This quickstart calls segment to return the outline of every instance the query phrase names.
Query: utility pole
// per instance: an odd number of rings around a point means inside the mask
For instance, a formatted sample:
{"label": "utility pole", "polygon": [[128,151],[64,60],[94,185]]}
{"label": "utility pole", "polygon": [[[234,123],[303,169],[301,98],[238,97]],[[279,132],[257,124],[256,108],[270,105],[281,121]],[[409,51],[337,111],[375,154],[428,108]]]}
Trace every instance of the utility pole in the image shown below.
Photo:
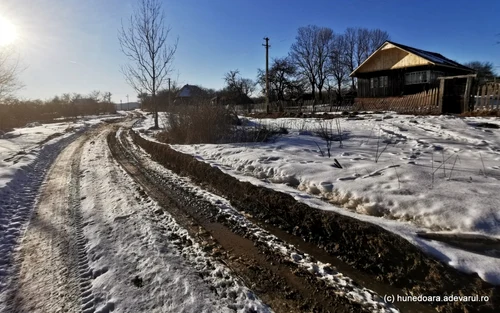
{"label": "utility pole", "polygon": [[130,108],[129,95],[128,94],[126,95],[127,101],[127,110],[130,110]]}
{"label": "utility pole", "polygon": [[269,43],[269,39],[270,38],[266,37],[263,39],[267,42],[266,43],[262,45],[266,48],[266,112],[269,113],[270,113],[269,101],[269,47],[270,47]]}

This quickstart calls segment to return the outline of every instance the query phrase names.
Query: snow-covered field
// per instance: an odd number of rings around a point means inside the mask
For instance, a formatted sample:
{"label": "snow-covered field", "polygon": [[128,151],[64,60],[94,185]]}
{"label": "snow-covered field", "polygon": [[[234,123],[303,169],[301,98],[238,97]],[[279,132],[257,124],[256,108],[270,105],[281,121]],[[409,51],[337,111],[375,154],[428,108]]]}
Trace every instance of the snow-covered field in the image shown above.
{"label": "snow-covered field", "polygon": [[336,120],[322,121],[318,119],[271,119],[249,120],[250,124],[272,125],[287,128],[289,133],[267,143],[210,144],[196,145],[174,145],[173,149],[191,154],[237,178],[291,194],[298,200],[320,209],[331,210],[379,225],[402,236],[432,255],[457,268],[467,272],[477,272],[484,280],[500,285],[500,261],[497,257],[477,254],[454,248],[441,242],[424,240],[416,236],[417,232],[440,232],[480,234],[500,239],[500,129],[500,120],[489,118],[463,118],[451,116],[408,116],[386,113],[361,115],[353,118],[343,117],[338,119],[342,133],[342,148],[339,141],[332,142],[331,159],[327,155],[326,142],[316,134],[320,128],[330,130],[334,137],[338,135]]}

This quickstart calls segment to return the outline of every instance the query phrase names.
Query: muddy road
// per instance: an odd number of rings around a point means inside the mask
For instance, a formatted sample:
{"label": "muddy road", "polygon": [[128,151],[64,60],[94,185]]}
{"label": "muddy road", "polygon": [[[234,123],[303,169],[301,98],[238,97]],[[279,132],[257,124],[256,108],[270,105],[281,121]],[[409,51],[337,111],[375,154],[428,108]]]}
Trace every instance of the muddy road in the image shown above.
{"label": "muddy road", "polygon": [[[0,312],[243,312],[495,312],[499,309],[498,288],[488,285],[472,275],[462,274],[427,257],[403,240],[374,226],[327,212],[319,212],[276,192],[242,183],[203,163],[174,151],[164,145],[148,141],[129,130],[136,119],[129,118],[96,127],[74,138],[45,169],[40,169],[40,187],[26,185],[25,190],[38,190],[31,206],[24,208],[24,218],[8,217],[7,225],[15,225],[1,248],[11,243],[12,257],[0,258],[6,268],[0,291]],[[454,302],[392,301],[386,296],[435,295],[446,293],[487,295],[489,299],[487,303]]]}

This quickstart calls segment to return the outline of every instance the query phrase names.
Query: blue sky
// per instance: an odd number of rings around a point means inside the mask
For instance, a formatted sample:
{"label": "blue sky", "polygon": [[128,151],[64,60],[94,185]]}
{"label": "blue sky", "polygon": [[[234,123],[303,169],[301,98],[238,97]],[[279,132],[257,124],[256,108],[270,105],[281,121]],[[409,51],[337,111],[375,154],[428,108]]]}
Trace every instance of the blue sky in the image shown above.
{"label": "blue sky", "polygon": [[[217,89],[222,87],[224,73],[234,69],[239,69],[243,77],[256,78],[257,68],[265,67],[265,53],[263,37],[268,36],[271,44],[270,57],[281,57],[287,55],[299,27],[311,24],[329,27],[340,33],[348,27],[378,28],[388,31],[393,41],[423,49],[438,52],[459,62],[476,60],[493,62],[500,73],[500,45],[495,43],[500,40],[500,24],[497,16],[500,11],[500,0],[482,0],[478,2],[459,0],[414,1],[392,0],[283,1],[273,0],[164,0],[164,7],[168,23],[172,27],[171,39],[180,38],[174,64],[175,71],[171,76],[181,84],[189,83]],[[25,86],[18,94],[22,98],[43,99],[66,92],[88,93],[93,90],[111,91],[115,102],[126,101],[126,94],[130,95],[130,101],[135,100],[137,93],[127,85],[119,68],[128,61],[120,51],[117,35],[121,20],[126,20],[133,12],[135,0],[0,0],[0,15],[16,25],[19,35],[16,44],[24,69],[20,77]]]}

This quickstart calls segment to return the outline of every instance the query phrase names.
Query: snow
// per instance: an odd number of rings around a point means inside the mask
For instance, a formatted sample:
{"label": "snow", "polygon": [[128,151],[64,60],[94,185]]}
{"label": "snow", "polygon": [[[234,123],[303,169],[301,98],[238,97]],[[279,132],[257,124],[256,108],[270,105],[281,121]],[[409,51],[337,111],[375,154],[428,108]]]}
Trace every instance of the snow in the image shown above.
{"label": "snow", "polygon": [[[151,134],[155,132],[150,129],[154,127],[154,124],[153,113],[140,110],[135,110],[134,112],[141,114],[143,118],[137,121],[133,126],[133,130],[141,133],[142,134]],[[164,129],[167,122],[167,113],[165,112],[158,112],[159,127]]]}
{"label": "snow", "polygon": [[[226,219],[230,219],[238,224],[253,240],[270,247],[277,252],[280,253],[291,262],[315,275],[319,279],[323,281],[334,288],[334,292],[341,296],[345,297],[354,302],[359,303],[373,312],[380,312],[395,313],[399,311],[390,304],[385,302],[376,292],[360,286],[347,276],[337,271],[335,267],[330,264],[314,260],[307,254],[301,251],[294,246],[286,243],[277,237],[259,227],[246,218],[245,214],[237,211],[228,200],[207,191],[193,184],[189,178],[181,177],[160,165],[156,162],[152,161],[148,153],[139,147],[136,147],[135,155],[141,159],[141,164],[157,172],[163,177],[168,177],[179,185],[195,194],[199,197],[209,202],[219,209],[218,216],[222,216]],[[127,139],[133,145],[132,139],[128,136]]]}
{"label": "snow", "polygon": [[30,218],[38,198],[37,194],[41,187],[47,172],[53,162],[62,150],[80,134],[76,133],[70,136],[52,143],[47,143],[28,159],[22,162],[26,164],[19,168],[6,170],[2,168],[2,177],[9,177],[9,181],[0,189],[0,312],[2,312],[6,294],[4,292],[9,285],[12,268],[11,262],[14,250],[18,243],[18,239],[24,234],[27,223]]}
{"label": "snow", "polygon": [[[107,147],[106,137],[107,133],[102,133],[92,142],[85,144],[81,167],[81,190],[84,233],[86,238],[91,270],[96,278],[93,282],[92,286],[97,312],[111,304],[117,312],[272,312],[269,308],[235,277],[226,266],[214,260],[203,251],[201,246],[193,240],[185,229],[178,225],[171,215],[164,211],[155,201],[143,196],[144,192],[121,168],[112,158]],[[145,282],[141,288],[132,287],[130,282],[136,276]]]}
{"label": "snow", "polygon": [[34,162],[43,146],[53,144],[60,140],[68,137],[77,131],[97,124],[111,117],[118,117],[121,115],[107,115],[105,116],[91,116],[80,119],[73,122],[64,122],[48,124],[30,123],[23,128],[17,128],[0,136],[0,188],[5,187],[10,180],[14,177],[15,172]]}
{"label": "snow", "polygon": [[[454,248],[442,242],[425,240],[416,236],[416,232],[441,232],[478,234],[500,239],[500,196],[499,189],[500,169],[500,129],[481,127],[481,123],[500,124],[498,119],[486,118],[443,116],[407,116],[387,113],[363,115],[353,118],[343,117],[339,119],[343,135],[342,148],[337,140],[332,143],[332,157],[322,156],[321,150],[326,155],[326,142],[316,135],[321,123],[337,135],[335,120],[322,122],[318,119],[261,119],[248,122],[286,128],[290,131],[273,142],[225,144],[173,145],[174,149],[194,156],[201,161],[206,162],[241,180],[288,193],[300,201],[319,209],[330,210],[376,224],[405,238],[423,250],[450,265],[465,272],[476,272],[483,280],[500,285],[500,260],[492,255],[482,255]],[[343,168],[335,167],[335,158]]]}
{"label": "snow", "polygon": [[49,168],[62,150],[83,132],[100,123],[107,117],[101,116],[93,119],[87,119],[69,123],[40,124],[32,123],[24,128],[19,128],[4,134],[0,137],[0,311],[2,311],[5,295],[3,291],[7,288],[12,270],[12,256],[15,248],[18,244],[18,239],[23,235],[38,198],[38,194]]}

